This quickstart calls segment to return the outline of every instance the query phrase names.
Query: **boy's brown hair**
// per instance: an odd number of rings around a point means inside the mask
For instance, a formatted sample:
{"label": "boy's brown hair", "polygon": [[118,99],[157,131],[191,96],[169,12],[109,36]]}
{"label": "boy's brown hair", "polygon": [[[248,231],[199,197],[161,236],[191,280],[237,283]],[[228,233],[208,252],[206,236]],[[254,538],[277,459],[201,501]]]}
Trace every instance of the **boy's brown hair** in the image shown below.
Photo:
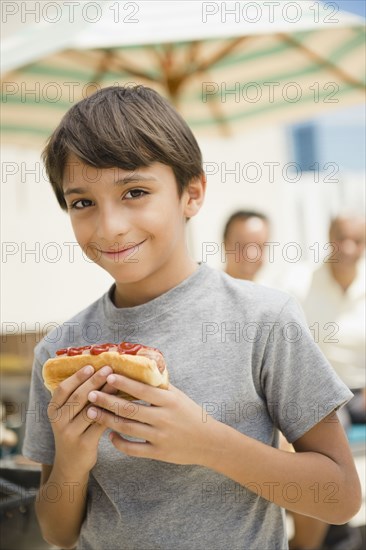
{"label": "boy's brown hair", "polygon": [[42,153],[47,174],[61,208],[67,210],[66,202],[64,198],[62,184],[65,168],[69,155],[73,152],[83,163],[99,168],[119,168],[130,171],[159,162],[172,168],[177,184],[179,198],[191,179],[199,177],[203,174],[202,155],[196,140],[187,124],[166,99],[150,88],[139,85],[132,87],[113,86],[102,89],[91,96],[82,100],[70,108],[50,137]]}

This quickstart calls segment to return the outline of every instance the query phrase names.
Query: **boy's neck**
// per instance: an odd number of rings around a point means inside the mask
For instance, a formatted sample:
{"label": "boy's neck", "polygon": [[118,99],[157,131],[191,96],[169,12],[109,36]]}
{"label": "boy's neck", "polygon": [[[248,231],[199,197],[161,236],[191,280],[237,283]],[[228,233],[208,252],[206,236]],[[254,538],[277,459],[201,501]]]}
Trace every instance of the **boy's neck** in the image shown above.
{"label": "boy's neck", "polygon": [[181,266],[174,265],[166,266],[161,270],[142,280],[135,283],[116,283],[113,296],[112,297],[114,304],[117,308],[121,308],[134,307],[148,302],[177,286],[191,275],[198,269],[198,264],[190,257],[183,262]]}

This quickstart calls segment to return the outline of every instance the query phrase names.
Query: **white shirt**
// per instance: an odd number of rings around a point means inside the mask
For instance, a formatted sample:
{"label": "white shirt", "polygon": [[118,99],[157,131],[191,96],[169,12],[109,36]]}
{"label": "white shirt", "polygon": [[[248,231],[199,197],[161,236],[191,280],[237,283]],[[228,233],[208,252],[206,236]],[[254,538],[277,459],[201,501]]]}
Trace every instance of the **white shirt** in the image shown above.
{"label": "white shirt", "polygon": [[310,286],[301,301],[309,326],[315,340],[342,380],[352,389],[364,388],[366,384],[365,351],[365,264],[364,259],[359,262],[356,277],[346,291],[335,281],[331,273],[329,264],[324,263],[314,272]]}

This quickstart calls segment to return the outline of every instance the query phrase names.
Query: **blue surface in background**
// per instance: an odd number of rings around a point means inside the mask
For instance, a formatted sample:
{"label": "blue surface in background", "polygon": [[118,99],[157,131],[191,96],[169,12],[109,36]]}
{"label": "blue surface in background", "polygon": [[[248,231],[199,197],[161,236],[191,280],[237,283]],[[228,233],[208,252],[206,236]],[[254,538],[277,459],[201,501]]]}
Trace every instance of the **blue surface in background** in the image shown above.
{"label": "blue surface in background", "polygon": [[337,0],[334,2],[327,2],[323,0],[323,4],[329,3],[336,4],[338,5],[341,10],[350,12],[365,17],[366,13],[366,3],[362,0]]}
{"label": "blue surface in background", "polygon": [[318,162],[320,167],[324,168],[327,163],[335,161],[341,171],[359,172],[364,173],[366,169],[365,153],[366,148],[365,113],[365,105],[358,105],[343,110],[330,112],[297,124],[290,126],[291,154],[291,159],[299,165],[303,171],[314,169],[314,163]]}
{"label": "blue surface in background", "polygon": [[359,443],[366,442],[366,424],[355,424],[357,425],[353,425],[347,429],[347,436],[350,443]]}

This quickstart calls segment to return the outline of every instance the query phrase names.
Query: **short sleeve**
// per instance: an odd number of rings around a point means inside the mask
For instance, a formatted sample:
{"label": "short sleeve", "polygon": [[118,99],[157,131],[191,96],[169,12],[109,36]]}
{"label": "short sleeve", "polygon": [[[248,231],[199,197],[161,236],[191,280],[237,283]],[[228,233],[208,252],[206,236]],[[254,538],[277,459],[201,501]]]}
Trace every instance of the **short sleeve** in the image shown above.
{"label": "short sleeve", "polygon": [[29,400],[28,408],[26,412],[26,419],[25,436],[22,449],[23,455],[37,462],[45,464],[53,464],[54,460],[55,450],[54,438],[51,423],[47,414],[47,410],[51,395],[44,385],[42,375],[42,365],[35,355],[32,372]]}
{"label": "short sleeve", "polygon": [[315,342],[307,325],[301,308],[293,298],[288,299],[274,325],[267,342],[261,372],[261,383],[266,399],[269,412],[274,424],[285,436],[290,443],[294,442],[329,414],[342,406],[352,398],[353,394],[337,375]]}

